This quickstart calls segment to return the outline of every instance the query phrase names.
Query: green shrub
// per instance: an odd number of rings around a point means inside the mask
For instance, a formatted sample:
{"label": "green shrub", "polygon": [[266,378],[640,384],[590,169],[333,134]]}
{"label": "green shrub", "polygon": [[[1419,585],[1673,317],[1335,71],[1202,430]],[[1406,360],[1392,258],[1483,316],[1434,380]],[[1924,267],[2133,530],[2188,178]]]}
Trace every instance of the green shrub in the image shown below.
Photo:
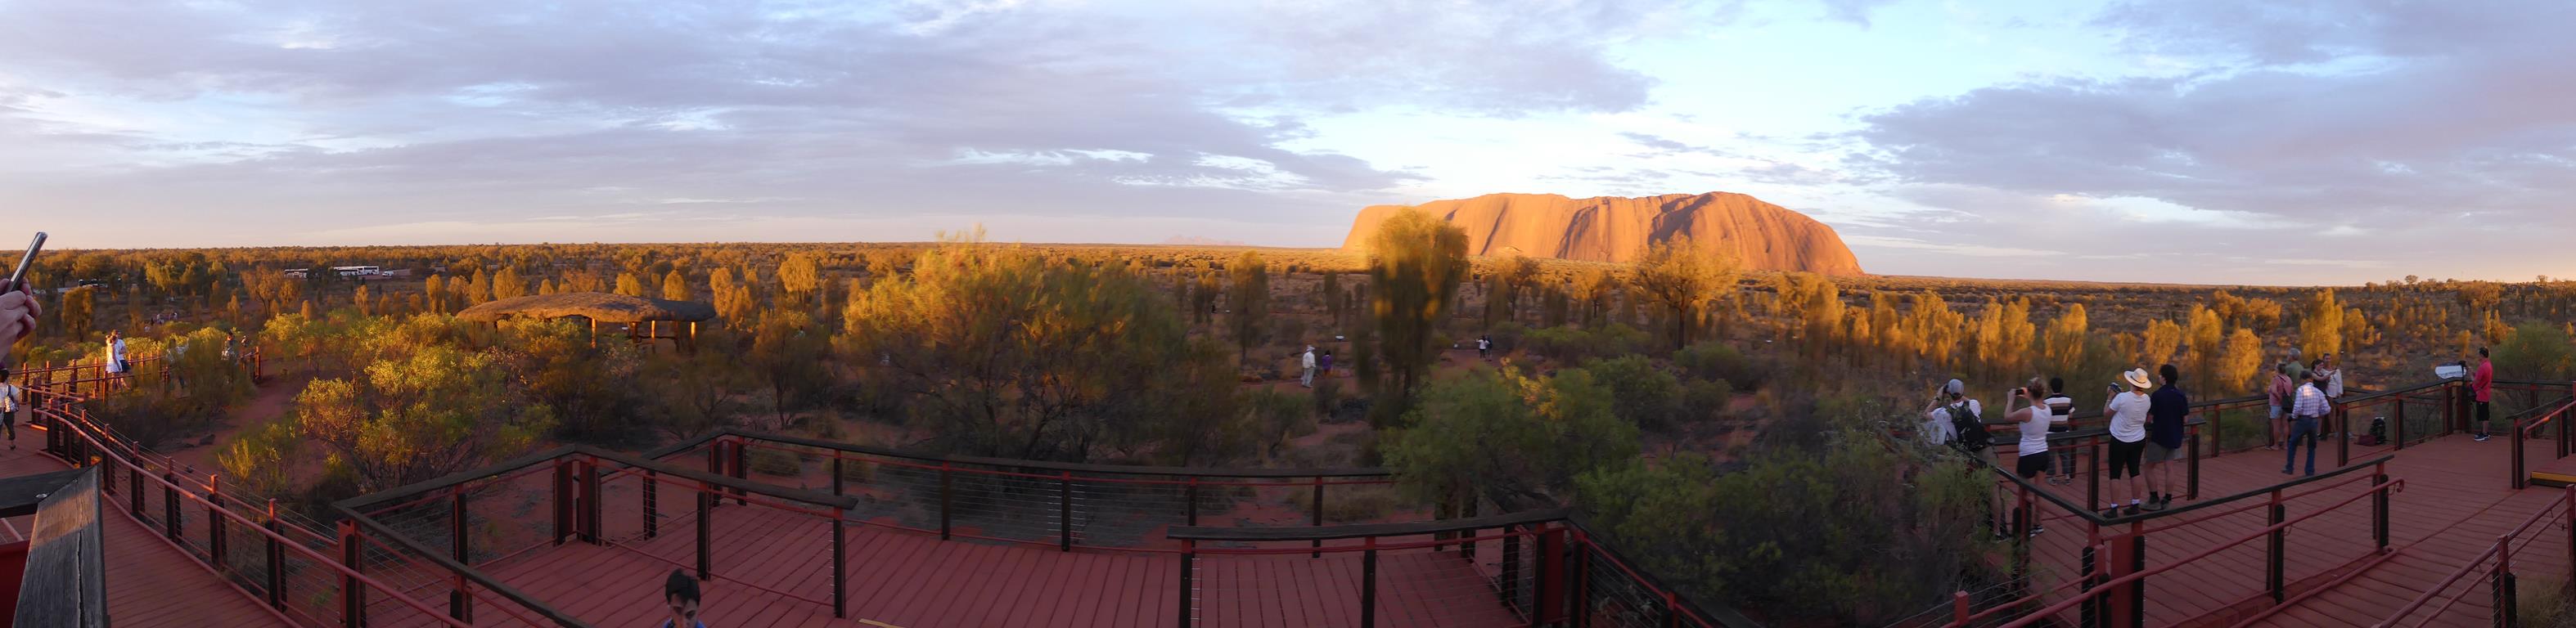
{"label": "green shrub", "polygon": [[1722,380],[1691,379],[1683,384],[1682,407],[1679,419],[1684,423],[1725,418],[1736,393],[1730,384]]}
{"label": "green shrub", "polygon": [[1519,347],[1523,338],[1529,331],[1527,327],[1516,322],[1507,322],[1492,325],[1486,334],[1494,343],[1493,352],[1497,354],[1506,353]]}
{"label": "green shrub", "polygon": [[1718,342],[1702,342],[1675,352],[1672,360],[1683,372],[1696,379],[1717,380],[1731,383],[1737,391],[1749,392],[1758,390],[1768,381],[1771,369],[1738,351],[1734,347]]}
{"label": "green shrub", "polygon": [[1525,352],[1558,362],[1574,364],[1591,359],[1612,357],[1643,352],[1652,340],[1645,332],[1621,324],[1591,329],[1564,326],[1544,328],[1530,331],[1521,338]]}
{"label": "green shrub", "polygon": [[1614,414],[1646,430],[1661,431],[1671,428],[1675,417],[1682,412],[1682,387],[1676,377],[1657,367],[1642,355],[1631,354],[1612,358],[1587,361],[1582,368],[1612,390]]}
{"label": "green shrub", "polygon": [[2570,603],[2570,592],[2564,580],[2534,577],[2516,579],[2516,613],[2520,626],[2552,628],[2568,628],[2576,625],[2576,612],[2571,612]]}
{"label": "green shrub", "polygon": [[803,470],[803,462],[797,454],[781,450],[766,448],[749,448],[746,466],[749,471],[767,475],[791,477],[801,475]]}

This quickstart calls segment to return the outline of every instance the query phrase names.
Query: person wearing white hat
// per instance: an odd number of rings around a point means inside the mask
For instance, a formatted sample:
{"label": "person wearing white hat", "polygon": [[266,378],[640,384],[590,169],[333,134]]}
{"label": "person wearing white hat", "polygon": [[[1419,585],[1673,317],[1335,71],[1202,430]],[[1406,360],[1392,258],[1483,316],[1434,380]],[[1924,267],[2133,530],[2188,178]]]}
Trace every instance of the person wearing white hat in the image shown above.
{"label": "person wearing white hat", "polygon": [[1301,385],[1308,388],[1312,387],[1314,377],[1317,367],[1317,359],[1315,353],[1315,347],[1307,344],[1301,358],[1302,370]]}
{"label": "person wearing white hat", "polygon": [[[2118,516],[2137,513],[2146,494],[2141,466],[2147,443],[2147,424],[2152,403],[2148,391],[2154,386],[2150,375],[2145,369],[2134,369],[2121,374],[2121,380],[2129,389],[2123,392],[2115,384],[2104,411],[2109,435],[2112,440],[2108,447],[2108,476],[2111,481],[2105,490],[2111,500],[2105,511],[2106,516]],[[2122,493],[2126,493],[2127,501],[2124,508],[2121,502]]]}

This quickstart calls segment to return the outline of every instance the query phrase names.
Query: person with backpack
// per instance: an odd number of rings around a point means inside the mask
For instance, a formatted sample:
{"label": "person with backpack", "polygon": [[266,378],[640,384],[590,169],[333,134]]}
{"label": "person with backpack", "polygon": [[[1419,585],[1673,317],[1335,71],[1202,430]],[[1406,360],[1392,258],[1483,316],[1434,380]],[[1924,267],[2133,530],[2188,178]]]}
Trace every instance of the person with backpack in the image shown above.
{"label": "person with backpack", "polygon": [[[2147,427],[2152,401],[2148,393],[2153,384],[2145,369],[2134,369],[2121,374],[2122,383],[2129,389],[2123,392],[2118,384],[2113,385],[2105,407],[2106,427],[2112,440],[2108,447],[2108,478],[2113,481],[2106,484],[2104,491],[2111,499],[2103,514],[2112,517],[2138,514],[2145,496],[2145,489],[2141,466],[2147,444]],[[2128,500],[2124,508],[2119,500],[2125,491]]]}
{"label": "person with backpack", "polygon": [[1926,409],[1925,422],[1917,434],[1923,443],[1934,445],[1950,445],[1971,453],[1982,452],[1991,444],[1991,435],[1985,432],[1980,416],[1982,408],[1978,401],[1964,396],[1965,385],[1962,381],[1954,379],[1947,382]]}
{"label": "person with backpack", "polygon": [[[2072,430],[2071,418],[2075,405],[2074,400],[2065,394],[2065,381],[2061,378],[2053,377],[2048,380],[2047,390],[2050,395],[2041,402],[2048,410],[2050,422],[2048,429],[2049,433],[2060,433]],[[2048,482],[2058,485],[2068,485],[2072,483],[2077,462],[2073,450],[2052,455],[2058,463],[2059,473]]]}

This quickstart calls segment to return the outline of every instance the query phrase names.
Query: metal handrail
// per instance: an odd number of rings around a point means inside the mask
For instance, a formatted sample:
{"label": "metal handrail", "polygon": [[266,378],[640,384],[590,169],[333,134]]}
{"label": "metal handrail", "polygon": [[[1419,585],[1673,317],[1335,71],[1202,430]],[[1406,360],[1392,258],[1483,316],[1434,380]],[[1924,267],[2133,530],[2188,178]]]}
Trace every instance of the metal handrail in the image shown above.
{"label": "metal handrail", "polygon": [[[2500,556],[2507,548],[2510,541],[2544,520],[2566,513],[2571,504],[2576,504],[2576,485],[2563,490],[2560,496],[2544,505],[2511,531],[2498,537],[2498,541],[2459,569],[2374,625],[2378,627],[2390,626],[2406,618],[2466,576],[2477,571],[2489,558]],[[2511,611],[2507,609],[2497,609],[2498,613]]]}

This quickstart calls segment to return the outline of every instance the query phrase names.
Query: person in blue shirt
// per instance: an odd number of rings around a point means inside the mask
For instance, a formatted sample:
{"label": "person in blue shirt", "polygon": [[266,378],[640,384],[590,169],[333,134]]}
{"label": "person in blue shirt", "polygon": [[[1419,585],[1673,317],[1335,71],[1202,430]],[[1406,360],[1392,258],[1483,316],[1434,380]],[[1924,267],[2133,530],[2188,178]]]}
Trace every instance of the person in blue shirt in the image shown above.
{"label": "person in blue shirt", "polygon": [[706,624],[697,620],[700,609],[700,592],[697,580],[682,570],[674,570],[666,580],[665,589],[665,599],[668,604],[669,617],[661,628],[707,628]]}
{"label": "person in blue shirt", "polygon": [[2189,412],[2190,398],[2179,386],[2179,373],[2175,365],[2165,364],[2158,370],[2163,385],[2150,395],[2150,404],[2146,458],[2149,499],[2144,510],[2162,510],[2170,506],[2180,487],[2173,479],[2173,462],[2183,460],[2190,454],[2184,447],[2185,421]]}

